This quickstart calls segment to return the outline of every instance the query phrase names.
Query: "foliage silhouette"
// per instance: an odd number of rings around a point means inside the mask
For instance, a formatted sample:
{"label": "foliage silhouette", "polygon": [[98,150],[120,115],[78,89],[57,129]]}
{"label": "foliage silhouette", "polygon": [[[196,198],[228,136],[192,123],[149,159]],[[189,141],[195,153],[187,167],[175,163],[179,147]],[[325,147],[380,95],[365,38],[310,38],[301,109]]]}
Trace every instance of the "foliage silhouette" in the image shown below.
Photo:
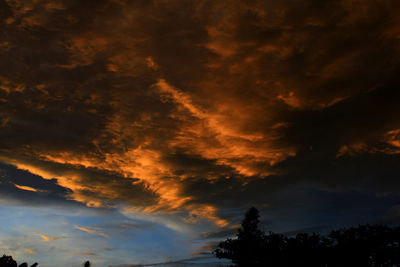
{"label": "foliage silhouette", "polygon": [[258,229],[259,217],[259,212],[254,206],[246,212],[244,220],[242,222],[242,227],[238,230],[237,239],[228,239],[219,244],[219,248],[214,251],[215,255],[219,258],[226,258],[231,260],[237,266],[265,266],[265,256],[262,255],[265,250],[265,243],[264,241],[266,237],[264,233]]}
{"label": "foliage silhouette", "polygon": [[84,267],[90,267],[91,265],[90,261],[87,261],[84,263]]}
{"label": "foliage silhouette", "polygon": [[327,236],[321,236],[315,233],[311,234],[303,233],[298,234],[294,237],[288,237],[283,235],[270,232],[266,233],[258,229],[259,217],[259,213],[257,209],[252,206],[246,213],[240,229],[239,229],[235,239],[230,238],[219,243],[218,247],[214,252],[215,256],[219,258],[223,258],[232,260],[233,266],[244,267],[338,267],[400,267],[400,227],[392,228],[381,225],[362,225],[345,229],[334,230]]}
{"label": "foliage silhouette", "polygon": [[13,260],[12,256],[3,255],[0,259],[0,267],[17,267],[17,262],[14,260]]}
{"label": "foliage silhouette", "polygon": [[[0,267],[28,267],[28,264],[25,262],[19,265],[17,265],[17,263],[12,257],[12,256],[3,255],[0,259]],[[38,263],[34,263],[31,267],[35,267],[38,266]]]}

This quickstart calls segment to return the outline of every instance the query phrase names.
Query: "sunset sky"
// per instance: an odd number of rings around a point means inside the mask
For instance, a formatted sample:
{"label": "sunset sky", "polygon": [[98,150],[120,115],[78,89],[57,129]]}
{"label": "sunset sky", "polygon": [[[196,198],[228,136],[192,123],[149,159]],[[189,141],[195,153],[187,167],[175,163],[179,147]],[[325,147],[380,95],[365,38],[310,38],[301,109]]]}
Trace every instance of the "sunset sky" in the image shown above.
{"label": "sunset sky", "polygon": [[248,207],[255,206],[261,211],[261,229],[284,233],[323,232],[335,228],[366,223],[399,224],[400,217],[400,0],[142,0],[0,0],[0,254],[12,255],[18,261],[38,262],[41,267],[81,266],[84,260],[90,260],[94,267],[141,264],[213,258],[210,252],[218,242],[234,234]]}

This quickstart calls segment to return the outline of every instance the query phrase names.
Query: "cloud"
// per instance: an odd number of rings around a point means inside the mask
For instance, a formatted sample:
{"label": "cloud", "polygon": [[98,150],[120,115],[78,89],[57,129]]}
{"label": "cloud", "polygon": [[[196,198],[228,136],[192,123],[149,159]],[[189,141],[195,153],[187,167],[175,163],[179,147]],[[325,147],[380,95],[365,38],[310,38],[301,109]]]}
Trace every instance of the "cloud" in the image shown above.
{"label": "cloud", "polygon": [[[0,166],[0,173],[2,181],[0,184],[0,189],[2,197],[0,202],[4,205],[34,207],[43,207],[54,208],[65,211],[72,210],[80,210],[89,214],[98,212],[102,213],[107,212],[107,209],[90,210],[90,209],[81,203],[68,199],[67,195],[70,192],[65,188],[59,185],[55,179],[51,179],[47,180],[42,178],[41,176],[35,175],[27,171],[20,170],[14,166],[1,163]],[[26,190],[22,190],[16,187],[16,184],[30,187],[35,189],[38,191]]]}
{"label": "cloud", "polygon": [[98,230],[97,228],[89,227],[82,227],[75,225],[74,224],[74,228],[88,233],[97,235],[101,236],[105,238],[109,238],[109,235],[106,234],[99,231]]}
{"label": "cloud", "polygon": [[38,190],[34,188],[27,186],[25,186],[14,184],[14,186],[22,190],[30,191],[35,192],[39,191]]}
{"label": "cloud", "polygon": [[28,254],[34,255],[37,254],[37,251],[30,249],[25,249],[24,252]]}
{"label": "cloud", "polygon": [[[223,113],[217,112],[214,114],[203,110],[195,106],[189,96],[179,91],[170,85],[164,80],[160,80],[157,84],[161,92],[167,94],[172,100],[185,109],[196,119],[201,120],[198,126],[191,121],[190,128],[182,129],[179,137],[172,145],[180,147],[200,155],[206,159],[216,160],[216,164],[221,165],[226,165],[234,168],[237,172],[246,176],[259,175],[267,175],[269,172],[261,173],[256,169],[251,168],[253,164],[263,162],[272,165],[284,159],[290,155],[295,155],[295,151],[280,149],[274,150],[269,142],[270,137],[262,134],[241,132],[235,125],[230,123],[230,118]],[[216,144],[215,148],[209,145],[211,142]]]}
{"label": "cloud", "polygon": [[223,260],[219,261],[215,261],[214,257],[212,260],[208,257],[200,256],[195,256],[197,257],[193,257],[176,261],[169,261],[153,263],[145,264],[131,264],[115,265],[118,267],[134,267],[155,266],[208,266],[215,267],[219,266],[224,262]]}
{"label": "cloud", "polygon": [[139,229],[143,229],[150,228],[155,226],[155,223],[153,222],[133,222],[125,221],[127,222],[121,221],[123,222],[118,222],[103,224],[100,226],[103,228],[111,229],[116,230],[124,230]]}
{"label": "cloud", "polygon": [[56,236],[50,237],[49,237],[45,235],[41,234],[36,234],[43,239],[43,241],[47,242],[57,240],[61,238],[58,237],[54,237]]}
{"label": "cloud", "polygon": [[77,254],[81,255],[88,256],[96,256],[97,254],[93,252],[80,252]]}
{"label": "cloud", "polygon": [[219,228],[218,231],[202,233],[202,234],[200,237],[200,239],[220,239],[234,236],[237,234],[239,227],[240,226],[236,226],[229,228],[220,230]]}
{"label": "cloud", "polygon": [[[4,33],[0,46],[0,139],[0,157],[7,181],[1,184],[2,198],[27,205],[52,205],[115,209],[128,213],[170,218],[174,225],[186,224],[196,226],[208,223],[210,228],[235,226],[240,219],[239,214],[252,204],[276,211],[292,205],[286,201],[277,201],[288,191],[303,197],[301,187],[318,188],[328,196],[332,190],[361,190],[360,198],[376,194],[396,194],[400,186],[396,179],[399,170],[395,163],[398,159],[399,106],[398,64],[400,60],[398,16],[394,11],[399,9],[398,1],[308,1],[275,1],[157,1],[153,2],[99,1],[95,3],[40,1],[8,1],[1,3],[0,24]],[[307,211],[308,203],[298,207]],[[286,217],[281,213],[275,220]]]}

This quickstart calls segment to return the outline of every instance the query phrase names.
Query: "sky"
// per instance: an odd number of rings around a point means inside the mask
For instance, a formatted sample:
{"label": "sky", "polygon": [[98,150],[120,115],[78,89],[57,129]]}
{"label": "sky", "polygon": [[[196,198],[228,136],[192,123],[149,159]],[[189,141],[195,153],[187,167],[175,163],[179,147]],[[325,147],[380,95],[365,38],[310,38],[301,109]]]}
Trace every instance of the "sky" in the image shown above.
{"label": "sky", "polygon": [[0,7],[0,253],[11,255],[19,261],[37,262],[43,267],[80,266],[88,259],[96,266],[136,266],[146,264],[171,262],[175,264],[194,265],[213,260],[210,252],[218,242],[235,234],[246,210],[254,205],[261,211],[261,229],[290,234],[315,231],[323,233],[335,228],[367,223],[400,224],[400,2],[396,0],[153,0],[101,0],[91,1],[69,0],[2,0]]}

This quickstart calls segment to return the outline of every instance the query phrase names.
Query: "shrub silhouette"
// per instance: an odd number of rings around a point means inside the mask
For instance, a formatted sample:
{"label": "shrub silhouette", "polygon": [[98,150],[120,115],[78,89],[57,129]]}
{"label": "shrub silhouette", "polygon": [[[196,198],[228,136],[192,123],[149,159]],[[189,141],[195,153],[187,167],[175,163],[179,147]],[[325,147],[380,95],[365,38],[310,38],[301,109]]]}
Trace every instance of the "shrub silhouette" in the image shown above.
{"label": "shrub silhouette", "polygon": [[257,209],[252,206],[246,213],[240,229],[239,229],[235,239],[230,238],[219,243],[218,247],[214,252],[216,257],[220,258],[231,259],[234,266],[243,267],[332,267],[400,267],[400,227],[392,228],[381,225],[362,225],[345,229],[334,230],[327,236],[321,236],[315,233],[311,234],[303,233],[298,234],[294,237],[287,237],[283,235],[270,232],[266,234],[262,231],[258,229],[259,217],[259,213]]}
{"label": "shrub silhouette", "polygon": [[0,267],[17,267],[17,262],[14,260],[13,260],[12,256],[3,255],[0,259]]}
{"label": "shrub silhouette", "polygon": [[87,261],[84,263],[84,267],[90,267],[91,265],[90,261]]}
{"label": "shrub silhouette", "polygon": [[[16,261],[12,258],[12,256],[3,255],[0,259],[0,267],[28,267],[28,264],[25,262],[21,264],[18,266]],[[31,267],[35,267],[38,266],[38,263],[34,263]]]}

